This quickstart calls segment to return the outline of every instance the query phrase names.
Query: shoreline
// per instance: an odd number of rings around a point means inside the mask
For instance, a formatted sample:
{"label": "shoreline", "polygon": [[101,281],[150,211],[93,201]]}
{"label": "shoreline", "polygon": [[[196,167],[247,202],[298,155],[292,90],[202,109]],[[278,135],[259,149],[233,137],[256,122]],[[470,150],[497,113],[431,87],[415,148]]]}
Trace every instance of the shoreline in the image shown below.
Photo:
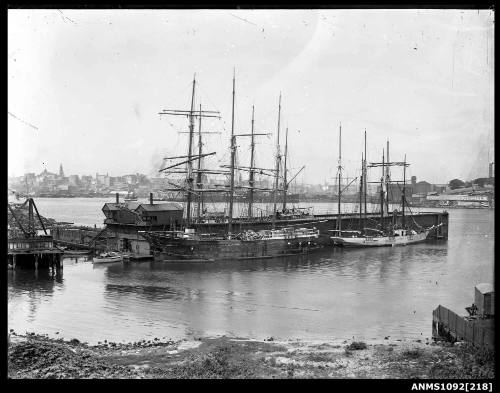
{"label": "shoreline", "polygon": [[18,334],[10,331],[8,347],[8,379],[119,379],[210,378],[265,378],[349,378],[402,379],[453,378],[457,379],[494,378],[494,354],[482,351],[461,342],[454,344],[442,341],[424,340],[394,340],[389,338],[360,341],[336,339],[324,341],[289,340],[285,341],[275,340],[271,337],[263,340],[222,336],[218,337],[203,337],[176,341],[155,339],[126,343],[105,342],[97,345],[90,345],[75,339],[70,340],[56,339],[34,333]]}

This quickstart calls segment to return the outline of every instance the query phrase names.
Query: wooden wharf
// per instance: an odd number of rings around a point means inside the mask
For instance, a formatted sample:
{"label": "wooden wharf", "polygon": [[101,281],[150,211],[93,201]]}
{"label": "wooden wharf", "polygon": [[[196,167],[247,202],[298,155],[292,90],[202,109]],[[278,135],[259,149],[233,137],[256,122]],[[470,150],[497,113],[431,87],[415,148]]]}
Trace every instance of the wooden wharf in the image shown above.
{"label": "wooden wharf", "polygon": [[[55,246],[52,236],[48,234],[45,226],[33,199],[28,197],[25,202],[19,206],[14,206],[8,205],[10,215],[8,223],[8,267],[13,269],[20,268],[29,268],[37,270],[40,268],[54,269],[58,270],[63,268],[62,256],[63,251]],[[37,235],[38,231],[35,222],[35,212],[42,230],[43,228],[44,235]],[[27,219],[23,209],[27,206]]]}
{"label": "wooden wharf", "polygon": [[45,269],[58,270],[63,268],[63,262],[62,257],[63,251],[54,246],[53,240],[51,236],[39,236],[31,238],[26,238],[20,237],[8,239],[8,267],[15,269],[18,268]]}
{"label": "wooden wharf", "polygon": [[494,329],[494,318],[472,318],[459,315],[443,306],[439,305],[433,312],[432,331],[433,337],[439,337],[444,338],[452,342],[461,341],[465,341],[476,347],[492,351],[494,351],[494,341],[495,336]]}

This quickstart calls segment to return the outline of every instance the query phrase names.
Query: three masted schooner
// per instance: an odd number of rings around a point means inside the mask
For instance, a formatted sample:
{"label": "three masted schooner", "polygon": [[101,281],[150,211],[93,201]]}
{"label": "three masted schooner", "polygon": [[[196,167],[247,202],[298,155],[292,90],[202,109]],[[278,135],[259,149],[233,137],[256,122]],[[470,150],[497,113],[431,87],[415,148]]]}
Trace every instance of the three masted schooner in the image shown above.
{"label": "three masted schooner", "polygon": [[[406,218],[405,210],[408,206],[406,199],[406,169],[409,165],[406,161],[406,154],[403,162],[391,162],[389,158],[389,142],[387,142],[387,161],[383,150],[382,162],[367,165],[366,158],[366,130],[365,132],[365,150],[362,156],[362,168],[360,184],[359,211],[359,222],[361,226],[359,230],[342,230],[339,225],[331,237],[335,245],[346,247],[364,247],[399,246],[417,243],[425,241],[431,232],[441,226],[442,223],[425,228],[417,224],[410,214],[411,223]],[[367,170],[368,166],[372,168],[382,167],[382,175],[380,181],[380,220],[376,227],[366,227],[366,210]],[[392,212],[392,220],[388,225],[383,215],[390,217],[389,207],[391,203],[389,197],[390,184],[398,182],[391,182],[389,168],[394,166],[403,166],[403,176],[401,198],[401,216],[395,208]],[[341,156],[339,151],[339,185],[341,173]],[[339,217],[340,215],[340,186],[339,188]]]}

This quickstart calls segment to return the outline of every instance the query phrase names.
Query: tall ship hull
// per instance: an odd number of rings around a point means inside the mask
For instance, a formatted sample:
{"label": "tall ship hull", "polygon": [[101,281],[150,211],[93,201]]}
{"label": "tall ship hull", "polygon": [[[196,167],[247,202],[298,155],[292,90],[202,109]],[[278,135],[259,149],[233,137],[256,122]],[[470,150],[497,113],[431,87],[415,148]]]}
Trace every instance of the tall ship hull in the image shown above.
{"label": "tall ship hull", "polygon": [[286,229],[263,231],[258,232],[248,231],[241,233],[233,238],[221,235],[197,234],[190,232],[145,231],[140,233],[154,246],[154,260],[176,262],[208,262],[228,260],[241,260],[271,258],[303,254],[307,254],[323,247],[318,243],[319,231],[315,229],[291,229]]}

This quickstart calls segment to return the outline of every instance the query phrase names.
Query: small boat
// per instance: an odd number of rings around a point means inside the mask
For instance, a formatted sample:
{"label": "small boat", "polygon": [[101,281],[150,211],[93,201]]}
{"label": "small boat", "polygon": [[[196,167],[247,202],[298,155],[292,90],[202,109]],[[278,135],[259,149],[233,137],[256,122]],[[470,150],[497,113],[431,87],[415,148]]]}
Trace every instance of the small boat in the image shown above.
{"label": "small boat", "polygon": [[93,260],[93,264],[104,263],[116,262],[123,261],[123,256],[120,254],[116,252],[104,252],[106,253],[101,253],[98,257],[94,257]]}

